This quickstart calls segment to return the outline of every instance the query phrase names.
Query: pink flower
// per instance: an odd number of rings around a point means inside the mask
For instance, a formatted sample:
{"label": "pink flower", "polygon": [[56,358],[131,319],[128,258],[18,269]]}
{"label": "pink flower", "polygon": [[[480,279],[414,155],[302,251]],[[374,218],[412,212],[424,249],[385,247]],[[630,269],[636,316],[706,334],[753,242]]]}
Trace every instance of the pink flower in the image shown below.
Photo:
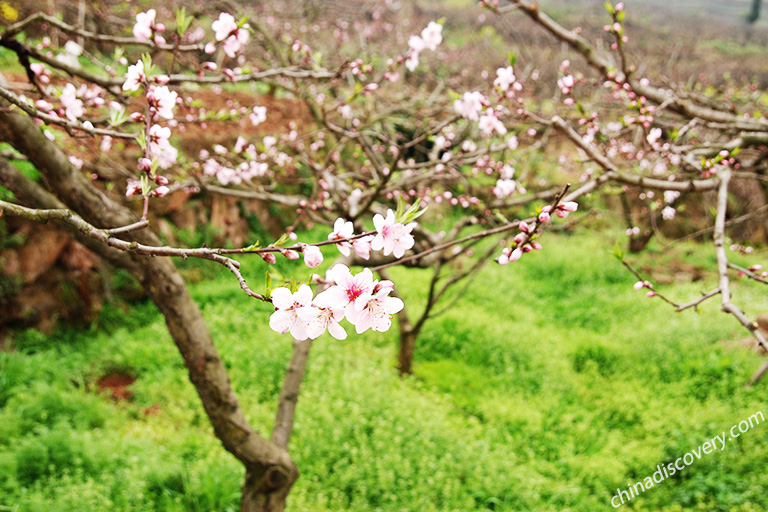
{"label": "pink flower", "polygon": [[409,38],[408,43],[411,53],[417,55],[425,49],[425,42],[420,36],[416,35],[411,35]]}
{"label": "pink flower", "polygon": [[129,178],[127,181],[126,197],[130,197],[138,194],[142,192],[142,186],[140,182]]}
{"label": "pink flower", "polygon": [[357,256],[367,260],[369,259],[371,250],[371,242],[375,238],[371,235],[365,237],[356,239],[351,242],[353,250]]}
{"label": "pink flower", "polygon": [[394,254],[395,258],[400,258],[404,255],[405,251],[413,247],[414,243],[414,238],[410,233],[416,225],[415,223],[404,225],[396,222],[395,215],[390,208],[385,219],[381,214],[376,214],[373,219],[374,225],[378,233],[370,244],[373,250],[383,250],[384,255]]}
{"label": "pink flower", "polygon": [[[349,238],[353,236],[354,230],[352,222],[346,221],[342,218],[338,218],[334,224],[334,231],[328,236],[328,240],[336,240]],[[336,245],[342,255],[349,256],[352,245],[349,241],[336,243]]]}
{"label": "pink flower", "polygon": [[516,181],[509,179],[501,179],[497,180],[496,185],[493,189],[494,195],[498,198],[505,198],[515,193],[516,189]]}
{"label": "pink flower", "polygon": [[301,317],[308,316],[313,313],[311,305],[313,296],[311,288],[305,284],[302,284],[295,293],[291,293],[289,289],[285,287],[276,288],[271,294],[272,302],[275,308],[275,312],[271,315],[269,323],[271,329],[282,334],[289,332],[297,340],[303,340],[309,338],[308,327],[308,322]]}
{"label": "pink flower", "polygon": [[152,105],[156,110],[158,115],[166,119],[171,119],[174,117],[173,110],[175,108],[178,95],[175,91],[171,91],[167,86],[162,86],[158,87],[152,87],[147,97]]}
{"label": "pink flower", "polygon": [[505,68],[498,68],[496,72],[498,77],[494,81],[494,86],[498,87],[502,91],[507,91],[510,85],[514,83],[516,79],[512,66],[509,66]]}
{"label": "pink flower", "polygon": [[149,133],[149,141],[155,143],[159,143],[168,142],[171,134],[171,130],[167,127],[163,127],[157,124],[153,124],[150,128]]}
{"label": "pink flower", "polygon": [[643,281],[637,281],[633,286],[633,287],[635,290],[639,290],[645,287],[645,282]]}
{"label": "pink flower", "polygon": [[436,50],[438,45],[442,43],[442,25],[435,22],[430,22],[427,27],[424,28],[421,33],[421,38],[425,48],[434,51]]}
{"label": "pink flower", "polygon": [[129,66],[126,75],[126,79],[122,87],[123,91],[136,91],[146,79],[146,75],[144,71],[143,61],[139,60],[136,64]]}
{"label": "pink flower", "polygon": [[215,37],[217,41],[221,41],[229,37],[232,32],[238,29],[237,23],[235,19],[231,14],[221,12],[219,18],[212,23],[212,28],[215,33]]}
{"label": "pink flower", "polygon": [[485,115],[479,118],[478,127],[485,136],[491,136],[494,132],[500,135],[506,135],[507,130],[503,123],[498,119],[492,110],[488,110]]}
{"label": "pink flower", "polygon": [[71,83],[67,83],[62,92],[60,100],[65,109],[66,117],[72,121],[76,121],[80,117],[85,114],[85,111],[82,100],[77,98],[77,90]]}
{"label": "pink flower", "polygon": [[304,245],[302,252],[304,257],[304,261],[307,266],[311,268],[314,268],[320,265],[323,261],[323,256],[321,250],[316,246],[308,245]]}
{"label": "pink flower", "polygon": [[663,133],[661,128],[652,128],[646,138],[649,144],[654,145],[661,137]]}
{"label": "pink flower", "polygon": [[315,306],[323,308],[344,309],[348,312],[353,309],[361,310],[372,297],[374,288],[373,275],[370,269],[365,269],[353,277],[347,265],[337,264],[326,275],[336,284],[315,297]]}
{"label": "pink flower", "polygon": [[416,52],[411,52],[405,60],[405,67],[409,70],[407,71],[412,71],[419,67],[419,54]]}
{"label": "pink flower", "polygon": [[403,309],[404,304],[401,299],[394,297],[388,297],[393,289],[392,283],[388,281],[384,281],[376,287],[375,294],[365,304],[361,309],[352,308],[346,310],[346,317],[355,327],[356,332],[359,334],[369,329],[380,332],[386,332],[391,326],[391,315],[395,314]]}
{"label": "pink flower", "polygon": [[225,54],[231,58],[235,57],[238,50],[247,42],[249,35],[246,24],[241,29],[233,16],[227,13],[221,13],[218,20],[216,20],[212,23],[212,27],[215,33],[215,37],[217,41],[224,41],[223,46]]}
{"label": "pink flower", "polygon": [[150,9],[146,12],[141,12],[136,15],[136,22],[133,28],[133,33],[136,38],[141,41],[149,40],[151,38],[156,15],[155,9]]}
{"label": "pink flower", "polygon": [[240,49],[248,40],[249,34],[245,29],[246,25],[243,27],[245,28],[237,29],[236,33],[225,40],[223,44],[224,53],[231,58],[234,58]]}
{"label": "pink flower", "polygon": [[550,213],[542,211],[539,215],[538,218],[540,222],[544,224],[549,223],[551,219],[550,214]]}
{"label": "pink flower", "polygon": [[302,309],[298,314],[301,320],[306,321],[308,337],[314,340],[321,335],[327,330],[335,339],[340,340],[346,339],[347,333],[339,323],[344,317],[344,309],[324,308],[312,308]]}
{"label": "pink flower", "polygon": [[465,92],[461,99],[454,101],[454,108],[457,113],[466,119],[477,121],[479,118],[479,113],[482,109],[485,102],[484,96],[479,91]]}
{"label": "pink flower", "polygon": [[252,108],[252,112],[249,117],[253,125],[256,126],[267,120],[266,119],[266,115],[267,109],[263,106],[256,106]]}
{"label": "pink flower", "polygon": [[566,75],[559,79],[557,83],[558,86],[564,94],[569,94],[575,83],[574,79],[572,75]]}

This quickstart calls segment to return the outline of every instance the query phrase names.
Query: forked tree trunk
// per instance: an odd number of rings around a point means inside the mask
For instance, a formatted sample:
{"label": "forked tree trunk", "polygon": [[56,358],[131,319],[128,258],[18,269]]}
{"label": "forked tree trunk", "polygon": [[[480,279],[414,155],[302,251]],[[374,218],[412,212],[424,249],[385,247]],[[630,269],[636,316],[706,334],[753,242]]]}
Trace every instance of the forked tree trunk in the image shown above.
{"label": "forked tree trunk", "polygon": [[[298,476],[298,471],[286,450],[258,434],[247,422],[230,383],[226,369],[214,344],[200,311],[191,298],[181,276],[169,258],[156,258],[122,253],[106,246],[90,243],[90,247],[117,265],[130,271],[140,282],[148,295],[164,315],[170,333],[186,364],[189,374],[217,436],[225,448],[244,464],[246,471],[241,507],[241,512],[279,512],[284,510],[286,497]],[[8,142],[29,159],[41,173],[47,192],[38,185],[17,173],[13,177],[14,168],[5,162],[0,174],[6,177],[3,183],[10,184],[14,179],[19,198],[30,206],[46,208],[69,208],[97,227],[111,228],[131,224],[137,220],[136,215],[92,186],[82,174],[74,168],[58,147],[47,139],[31,118],[11,111],[4,100],[0,100],[0,140]],[[161,245],[155,233],[145,229],[130,234],[135,241],[150,245]]]}

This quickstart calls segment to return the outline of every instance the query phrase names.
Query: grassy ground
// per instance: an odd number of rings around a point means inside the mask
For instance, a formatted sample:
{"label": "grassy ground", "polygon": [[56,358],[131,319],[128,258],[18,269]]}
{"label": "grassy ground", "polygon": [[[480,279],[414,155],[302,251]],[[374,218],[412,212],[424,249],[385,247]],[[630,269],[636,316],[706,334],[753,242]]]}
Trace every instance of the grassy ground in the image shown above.
{"label": "grassy ground", "polygon": [[[719,313],[716,303],[704,305],[702,313],[674,314],[671,309],[632,288],[633,279],[610,254],[611,242],[602,236],[546,236],[545,249],[507,267],[489,266],[457,307],[430,323],[419,342],[415,377],[400,380],[394,371],[395,333],[355,335],[340,343],[326,335],[316,341],[300,402],[291,452],[303,474],[289,499],[292,511],[339,511],[594,511],[611,509],[609,501],[616,490],[652,474],[658,464],[670,462],[759,410],[767,413],[768,381],[748,390],[742,387],[761,359],[733,342],[746,336],[733,320]],[[155,308],[140,303],[125,314],[115,309],[105,314],[100,330],[64,332],[48,338],[32,331],[17,334],[15,352],[0,352],[0,511],[187,511],[236,510],[243,471],[215,440],[180,359]],[[247,298],[222,270],[219,278],[200,282],[192,288],[227,363],[247,416],[260,432],[269,432],[284,369],[290,356],[289,341],[266,328],[269,310]],[[625,505],[636,511],[760,511],[768,509],[764,470],[768,455],[768,425],[760,425]],[[133,399],[116,402],[97,395],[94,382],[103,375],[118,372],[134,376]],[[768,297],[756,284],[736,284],[736,296],[752,315],[768,310]],[[392,272],[406,300],[420,300],[427,275],[408,270]],[[683,301],[714,285],[713,275],[704,281],[668,287]],[[686,255],[691,266],[711,264],[709,249],[684,246],[671,258]]]}

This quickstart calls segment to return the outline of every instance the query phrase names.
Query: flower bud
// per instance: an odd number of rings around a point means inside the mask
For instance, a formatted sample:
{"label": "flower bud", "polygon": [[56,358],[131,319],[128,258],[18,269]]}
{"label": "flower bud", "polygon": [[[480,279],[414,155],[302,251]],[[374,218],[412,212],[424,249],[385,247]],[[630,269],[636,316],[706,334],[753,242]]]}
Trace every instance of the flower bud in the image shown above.
{"label": "flower bud", "polygon": [[138,160],[138,169],[142,171],[147,172],[151,170],[152,168],[152,161],[147,158],[143,157]]}

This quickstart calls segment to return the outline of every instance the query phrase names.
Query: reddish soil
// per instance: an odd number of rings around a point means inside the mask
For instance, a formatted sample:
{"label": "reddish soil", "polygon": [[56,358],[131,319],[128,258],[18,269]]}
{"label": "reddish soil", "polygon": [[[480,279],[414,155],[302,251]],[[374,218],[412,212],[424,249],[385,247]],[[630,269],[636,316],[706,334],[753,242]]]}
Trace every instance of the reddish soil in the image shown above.
{"label": "reddish soil", "polygon": [[112,374],[101,378],[97,382],[99,395],[101,394],[106,390],[108,390],[109,394],[113,400],[128,400],[133,396],[133,392],[127,389],[136,379],[128,375],[122,374]]}

